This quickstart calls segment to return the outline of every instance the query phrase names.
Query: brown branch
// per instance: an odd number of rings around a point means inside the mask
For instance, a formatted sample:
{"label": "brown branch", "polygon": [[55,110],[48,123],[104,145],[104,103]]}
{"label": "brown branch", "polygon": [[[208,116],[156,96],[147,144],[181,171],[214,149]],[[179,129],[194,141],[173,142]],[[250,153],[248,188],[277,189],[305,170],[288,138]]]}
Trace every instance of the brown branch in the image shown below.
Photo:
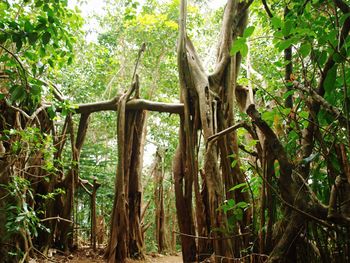
{"label": "brown branch", "polygon": [[89,196],[92,196],[92,192],[88,190],[86,186],[84,185],[87,184],[93,188],[93,185],[89,182],[87,180],[83,180],[79,178],[79,183],[81,186]]}
{"label": "brown branch", "polygon": [[126,110],[144,110],[162,112],[173,113],[178,114],[182,114],[184,109],[182,108],[184,107],[182,103],[169,103],[155,102],[147,100],[141,99],[135,99],[127,102],[126,106]]}
{"label": "brown branch", "polygon": [[240,35],[245,28],[245,22],[243,22],[246,18],[248,9],[253,2],[253,0],[250,0],[245,3],[240,3],[240,7],[234,15],[234,11],[237,7],[234,1],[228,1],[227,5],[225,8],[223,19],[222,28],[222,38],[218,53],[219,60],[215,67],[214,71],[210,74],[209,78],[214,82],[218,82],[221,78],[227,65],[230,61],[230,55],[229,53],[233,38],[237,36],[234,34]]}
{"label": "brown branch", "polygon": [[315,101],[323,107],[329,114],[333,115],[334,118],[339,120],[339,122],[342,126],[346,128],[347,127],[347,123],[346,119],[343,115],[342,112],[328,102],[314,90],[310,88],[311,89],[306,88],[296,81],[294,81],[294,88],[301,90],[301,91],[309,93],[314,101]]}
{"label": "brown branch", "polygon": [[266,12],[271,19],[273,16],[273,15],[266,1],[267,0],[262,0],[263,5]]}
{"label": "brown branch", "polygon": [[80,152],[84,142],[88,126],[89,122],[89,118],[90,114],[88,113],[82,113],[80,117],[79,125],[76,137],[76,141],[75,146],[78,152],[79,154]]}
{"label": "brown branch", "polygon": [[147,223],[149,224],[143,225],[142,226],[142,231],[143,233],[147,231],[152,224],[152,222]]}
{"label": "brown branch", "polygon": [[133,75],[132,78],[132,82],[134,81],[136,74],[136,73],[140,59],[142,54],[145,50],[146,49],[146,45],[147,44],[143,43],[139,51],[136,63],[134,69]]}
{"label": "brown branch", "polygon": [[58,261],[56,261],[52,259],[51,259],[44,254],[39,250],[37,249],[33,246],[32,249],[34,250],[43,257],[47,260],[55,263],[58,263]]}
{"label": "brown branch", "polygon": [[[126,104],[126,110],[145,110],[152,111],[165,112],[179,114],[183,114],[183,107],[184,107],[182,103],[171,103],[155,102],[147,100],[141,99],[131,99]],[[102,111],[117,111],[118,103],[119,103],[120,95],[117,95],[114,99],[107,101],[98,102],[82,104],[79,104],[75,112],[78,113],[90,113]]]}
{"label": "brown branch", "polygon": [[51,220],[64,221],[69,223],[73,223],[73,221],[63,218],[59,216],[55,217],[51,217],[43,219],[41,219],[41,222],[43,222]]}
{"label": "brown branch", "polygon": [[25,81],[25,88],[27,89],[28,86],[27,73],[22,63],[16,55],[8,49],[2,45],[0,45],[0,47],[12,56],[16,61],[19,65],[21,69],[23,72],[24,77]]}
{"label": "brown branch", "polygon": [[[259,174],[259,175],[262,179],[275,194],[278,199],[288,207],[300,214],[315,221],[324,226],[332,229],[334,227],[325,221],[321,219],[320,219],[315,216],[300,209],[294,205],[287,201],[280,195],[275,187],[273,187],[271,183],[267,181],[267,179],[263,176]],[[291,185],[290,187],[292,187]]]}
{"label": "brown branch", "polygon": [[[197,255],[200,256],[208,256],[221,259],[218,261],[221,262],[227,262],[223,260],[227,259],[229,263],[230,262],[233,260],[235,262],[246,262],[245,258],[246,259],[249,258],[249,263],[252,258],[252,256],[254,256],[264,258],[268,258],[269,256],[265,254],[255,253],[251,253],[245,256],[237,258],[230,257],[219,255],[213,254],[209,254],[201,253]],[[202,261],[205,262],[209,262],[207,261]],[[211,260],[210,262],[212,262]]]}
{"label": "brown branch", "polygon": [[142,210],[141,212],[140,221],[142,222],[146,213],[147,210],[151,202],[151,199],[150,199]]}
{"label": "brown branch", "polygon": [[215,139],[219,139],[219,137],[220,137],[227,134],[232,132],[240,128],[245,128],[246,130],[250,130],[251,128],[247,123],[243,122],[240,122],[230,127],[215,134],[209,137],[208,136],[207,143]]}
{"label": "brown branch", "polygon": [[[74,111],[77,113],[90,113],[104,111],[117,111],[118,102],[121,96],[122,95],[117,95],[116,97],[111,100],[107,101],[95,102],[91,103],[79,104],[77,109]],[[59,111],[61,110],[59,109],[58,109]]]}
{"label": "brown branch", "polygon": [[224,237],[214,238],[216,237],[208,237],[192,235],[183,233],[176,231],[174,231],[172,232],[182,236],[190,237],[198,239],[213,240],[220,240],[231,239],[237,237],[249,235],[252,233],[244,233],[230,236]]}
{"label": "brown branch", "polygon": [[350,12],[350,8],[344,1],[340,0],[334,0],[335,5],[345,14],[346,14]]}
{"label": "brown branch", "polygon": [[52,86],[53,88],[53,94],[55,98],[59,101],[63,102],[65,100],[63,95],[59,89],[56,85],[49,81],[48,83],[42,80],[40,80],[42,83],[48,87]]}

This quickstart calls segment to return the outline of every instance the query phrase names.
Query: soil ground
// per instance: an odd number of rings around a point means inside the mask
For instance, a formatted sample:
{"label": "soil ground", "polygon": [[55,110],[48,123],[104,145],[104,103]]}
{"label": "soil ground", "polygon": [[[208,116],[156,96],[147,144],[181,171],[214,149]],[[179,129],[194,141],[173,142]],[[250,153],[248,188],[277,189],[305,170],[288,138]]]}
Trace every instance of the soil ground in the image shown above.
{"label": "soil ground", "polygon": [[[31,260],[30,263],[48,263],[52,262],[59,263],[104,263],[105,261],[103,258],[103,250],[95,252],[91,249],[81,249],[69,255],[60,255],[58,252],[48,259],[42,260]],[[150,255],[146,255],[146,259],[142,261],[130,260],[129,259],[128,263],[181,263],[182,259],[181,254],[173,255],[168,255],[152,254]]]}

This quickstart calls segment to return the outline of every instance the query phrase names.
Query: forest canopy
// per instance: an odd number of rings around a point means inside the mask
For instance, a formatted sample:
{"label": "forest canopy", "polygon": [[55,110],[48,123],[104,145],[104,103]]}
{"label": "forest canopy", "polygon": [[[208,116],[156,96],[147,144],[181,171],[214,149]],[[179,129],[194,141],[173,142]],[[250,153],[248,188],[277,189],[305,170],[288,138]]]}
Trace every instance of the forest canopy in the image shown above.
{"label": "forest canopy", "polygon": [[144,260],[148,253],[181,253],[183,262],[328,262],[349,262],[350,190],[349,46],[350,4],[348,0],[306,0],[300,1],[250,0],[204,1],[192,0],[106,0],[96,5],[96,1],[18,0],[0,0],[0,258],[7,262],[28,262],[32,259],[48,259],[53,248],[68,254],[87,244],[96,251],[103,246],[104,258],[111,263],[135,259]]}

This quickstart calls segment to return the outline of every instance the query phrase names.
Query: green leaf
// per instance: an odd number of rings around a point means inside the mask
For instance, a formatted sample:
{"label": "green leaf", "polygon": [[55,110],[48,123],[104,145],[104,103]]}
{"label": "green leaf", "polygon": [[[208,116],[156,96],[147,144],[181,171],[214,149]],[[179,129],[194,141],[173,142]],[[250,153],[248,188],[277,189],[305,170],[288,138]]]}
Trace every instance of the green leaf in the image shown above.
{"label": "green leaf", "polygon": [[39,0],[40,1],[36,1],[35,7],[39,7],[43,5],[43,1]]}
{"label": "green leaf", "polygon": [[243,46],[246,45],[246,39],[244,38],[238,38],[233,44],[230,51],[230,55],[233,56],[237,53],[240,52]]}
{"label": "green leaf", "polygon": [[38,33],[36,32],[31,32],[33,33],[29,33],[28,36],[29,43],[30,45],[34,45],[38,38]]}
{"label": "green leaf", "polygon": [[54,63],[52,59],[48,59],[48,62],[51,67],[54,68]]}
{"label": "green leaf", "polygon": [[334,86],[336,81],[337,71],[337,65],[334,65],[328,72],[323,84],[325,90],[327,91],[331,91],[331,90]]}
{"label": "green leaf", "polygon": [[318,57],[318,62],[320,65],[320,66],[324,65],[325,61],[326,63],[327,57],[327,53],[326,51],[322,51],[320,55]]}
{"label": "green leaf", "polygon": [[13,33],[12,38],[16,45],[17,50],[18,52],[21,48],[23,44],[21,34],[14,34]]}
{"label": "green leaf", "polygon": [[309,43],[304,43],[300,46],[299,51],[300,53],[303,58],[306,58],[309,54],[311,51],[311,44]]}
{"label": "green leaf", "polygon": [[287,20],[284,24],[283,29],[282,27],[282,32],[284,36],[288,36],[290,34],[293,24],[291,21]]}
{"label": "green leaf", "polygon": [[235,206],[235,200],[233,199],[228,199],[227,201],[227,205],[230,209],[231,208]]}
{"label": "green leaf", "polygon": [[8,35],[6,34],[0,34],[0,44],[4,43],[7,39],[8,37]]}
{"label": "green leaf", "polygon": [[347,13],[343,15],[342,16],[339,21],[340,21],[340,24],[343,25],[346,20],[350,15],[350,13]]}
{"label": "green leaf", "polygon": [[30,21],[26,20],[28,21],[25,21],[24,28],[24,30],[28,33],[32,32],[33,28],[32,23],[31,25]]}
{"label": "green leaf", "polygon": [[241,188],[246,187],[247,187],[247,183],[243,182],[245,183],[238,184],[233,187],[228,190],[230,191],[234,191]]}
{"label": "green leaf", "polygon": [[240,52],[242,56],[242,57],[246,57],[248,53],[248,47],[246,43],[244,42],[242,45]]}
{"label": "green leaf", "polygon": [[251,36],[253,33],[255,29],[255,28],[254,26],[250,26],[246,28],[243,34],[243,38],[247,38]]}
{"label": "green leaf", "polygon": [[19,101],[23,100],[23,99],[25,96],[25,92],[24,88],[18,85],[16,86],[12,89],[11,90],[11,96],[10,101],[13,102]]}
{"label": "green leaf", "polygon": [[244,209],[248,207],[250,205],[248,203],[241,201],[243,202],[239,202],[236,204],[236,208],[237,207]]}
{"label": "green leaf", "polygon": [[42,40],[44,45],[48,44],[51,38],[51,34],[49,32],[45,32],[42,37]]}
{"label": "green leaf", "polygon": [[30,90],[31,94],[31,95],[36,96],[40,96],[41,94],[41,87],[38,85],[32,85]]}
{"label": "green leaf", "polygon": [[71,55],[68,59],[68,63],[67,61],[68,65],[71,65],[73,61],[73,59]]}
{"label": "green leaf", "polygon": [[288,48],[292,45],[292,40],[290,39],[286,39],[288,40],[283,40],[278,42],[276,45],[276,46],[280,52],[281,51],[282,51]]}
{"label": "green leaf", "polygon": [[243,57],[245,57],[247,55],[248,51],[248,47],[246,43],[246,39],[242,37],[243,38],[239,38],[234,42],[230,51],[231,56],[233,56],[237,53],[240,52]]}
{"label": "green leaf", "polygon": [[48,112],[51,119],[54,119],[52,118],[56,117],[56,109],[55,105],[50,106],[47,110],[47,112]]}
{"label": "green leaf", "polygon": [[266,111],[262,113],[262,119],[268,122],[272,122],[274,121],[275,111]]}
{"label": "green leaf", "polygon": [[290,90],[284,93],[282,96],[284,100],[295,93],[296,90],[292,89],[294,90]]}
{"label": "green leaf", "polygon": [[274,28],[275,29],[280,29],[282,27],[282,23],[281,19],[275,16],[273,17],[272,17],[271,21],[272,25]]}
{"label": "green leaf", "polygon": [[231,166],[233,169],[236,165],[238,161],[239,160],[233,160],[231,164]]}
{"label": "green leaf", "polygon": [[235,213],[236,220],[242,220],[243,218],[243,212],[240,210],[236,210]]}

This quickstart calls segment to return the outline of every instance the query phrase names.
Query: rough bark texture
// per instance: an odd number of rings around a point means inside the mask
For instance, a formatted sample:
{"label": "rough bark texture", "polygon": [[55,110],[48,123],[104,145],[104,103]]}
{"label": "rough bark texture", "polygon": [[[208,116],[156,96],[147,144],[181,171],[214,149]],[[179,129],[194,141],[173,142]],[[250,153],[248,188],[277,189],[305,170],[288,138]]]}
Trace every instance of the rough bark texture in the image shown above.
{"label": "rough bark texture", "polygon": [[125,262],[127,257],[143,258],[143,238],[140,219],[141,213],[141,197],[142,193],[141,186],[141,176],[143,144],[141,141],[143,137],[142,133],[144,129],[144,123],[145,113],[141,111],[126,112],[126,105],[127,101],[130,97],[132,92],[136,89],[136,96],[138,96],[138,78],[128,92],[122,96],[119,103],[118,116],[118,164],[115,188],[115,197],[112,215],[112,221],[110,238],[108,246],[106,250],[106,256],[109,262]]}
{"label": "rough bark texture", "polygon": [[166,246],[165,229],[165,222],[164,199],[163,182],[164,174],[163,163],[160,151],[158,149],[155,155],[153,170],[152,172],[154,180],[154,193],[155,213],[156,211],[155,218],[155,227],[156,225],[155,232],[156,239],[158,246],[158,253],[164,253],[167,248]]}
{"label": "rough bark texture", "polygon": [[[182,155],[190,153],[187,157],[191,162],[191,166],[183,169],[185,173],[184,178],[186,184],[192,184],[194,174],[198,174],[198,167],[193,163],[197,162],[193,152],[197,144],[196,133],[197,129],[201,129],[203,133],[205,148],[203,169],[205,177],[205,185],[208,195],[208,205],[206,211],[210,224],[210,234],[213,238],[212,243],[213,250],[217,255],[231,257],[236,253],[238,255],[241,247],[237,241],[234,246],[233,240],[223,237],[219,229],[223,230],[228,228],[227,215],[219,208],[230,195],[226,195],[226,191],[236,184],[245,182],[244,176],[239,167],[239,159],[237,166],[231,167],[231,162],[227,157],[233,154],[237,159],[238,148],[236,136],[233,132],[220,139],[217,146],[215,141],[207,141],[210,137],[216,133],[229,127],[234,124],[233,113],[233,98],[235,83],[240,63],[240,54],[230,58],[229,50],[235,38],[242,33],[246,25],[247,12],[250,2],[228,1],[225,8],[215,70],[210,76],[205,71],[193,45],[186,33],[186,1],[181,1],[180,14],[180,29],[178,49],[178,62],[182,99],[185,107],[183,121],[184,133],[180,128],[180,143],[183,137],[192,144],[187,144],[190,149],[180,147],[177,154]],[[235,200],[248,202],[249,198],[246,193],[236,193]],[[241,226],[249,224],[250,216],[248,212]],[[199,221],[203,232],[204,222]],[[190,261],[184,254],[184,261]],[[190,229],[184,233],[190,235]],[[181,215],[178,208],[179,222]],[[221,172],[219,166],[221,162]]]}

